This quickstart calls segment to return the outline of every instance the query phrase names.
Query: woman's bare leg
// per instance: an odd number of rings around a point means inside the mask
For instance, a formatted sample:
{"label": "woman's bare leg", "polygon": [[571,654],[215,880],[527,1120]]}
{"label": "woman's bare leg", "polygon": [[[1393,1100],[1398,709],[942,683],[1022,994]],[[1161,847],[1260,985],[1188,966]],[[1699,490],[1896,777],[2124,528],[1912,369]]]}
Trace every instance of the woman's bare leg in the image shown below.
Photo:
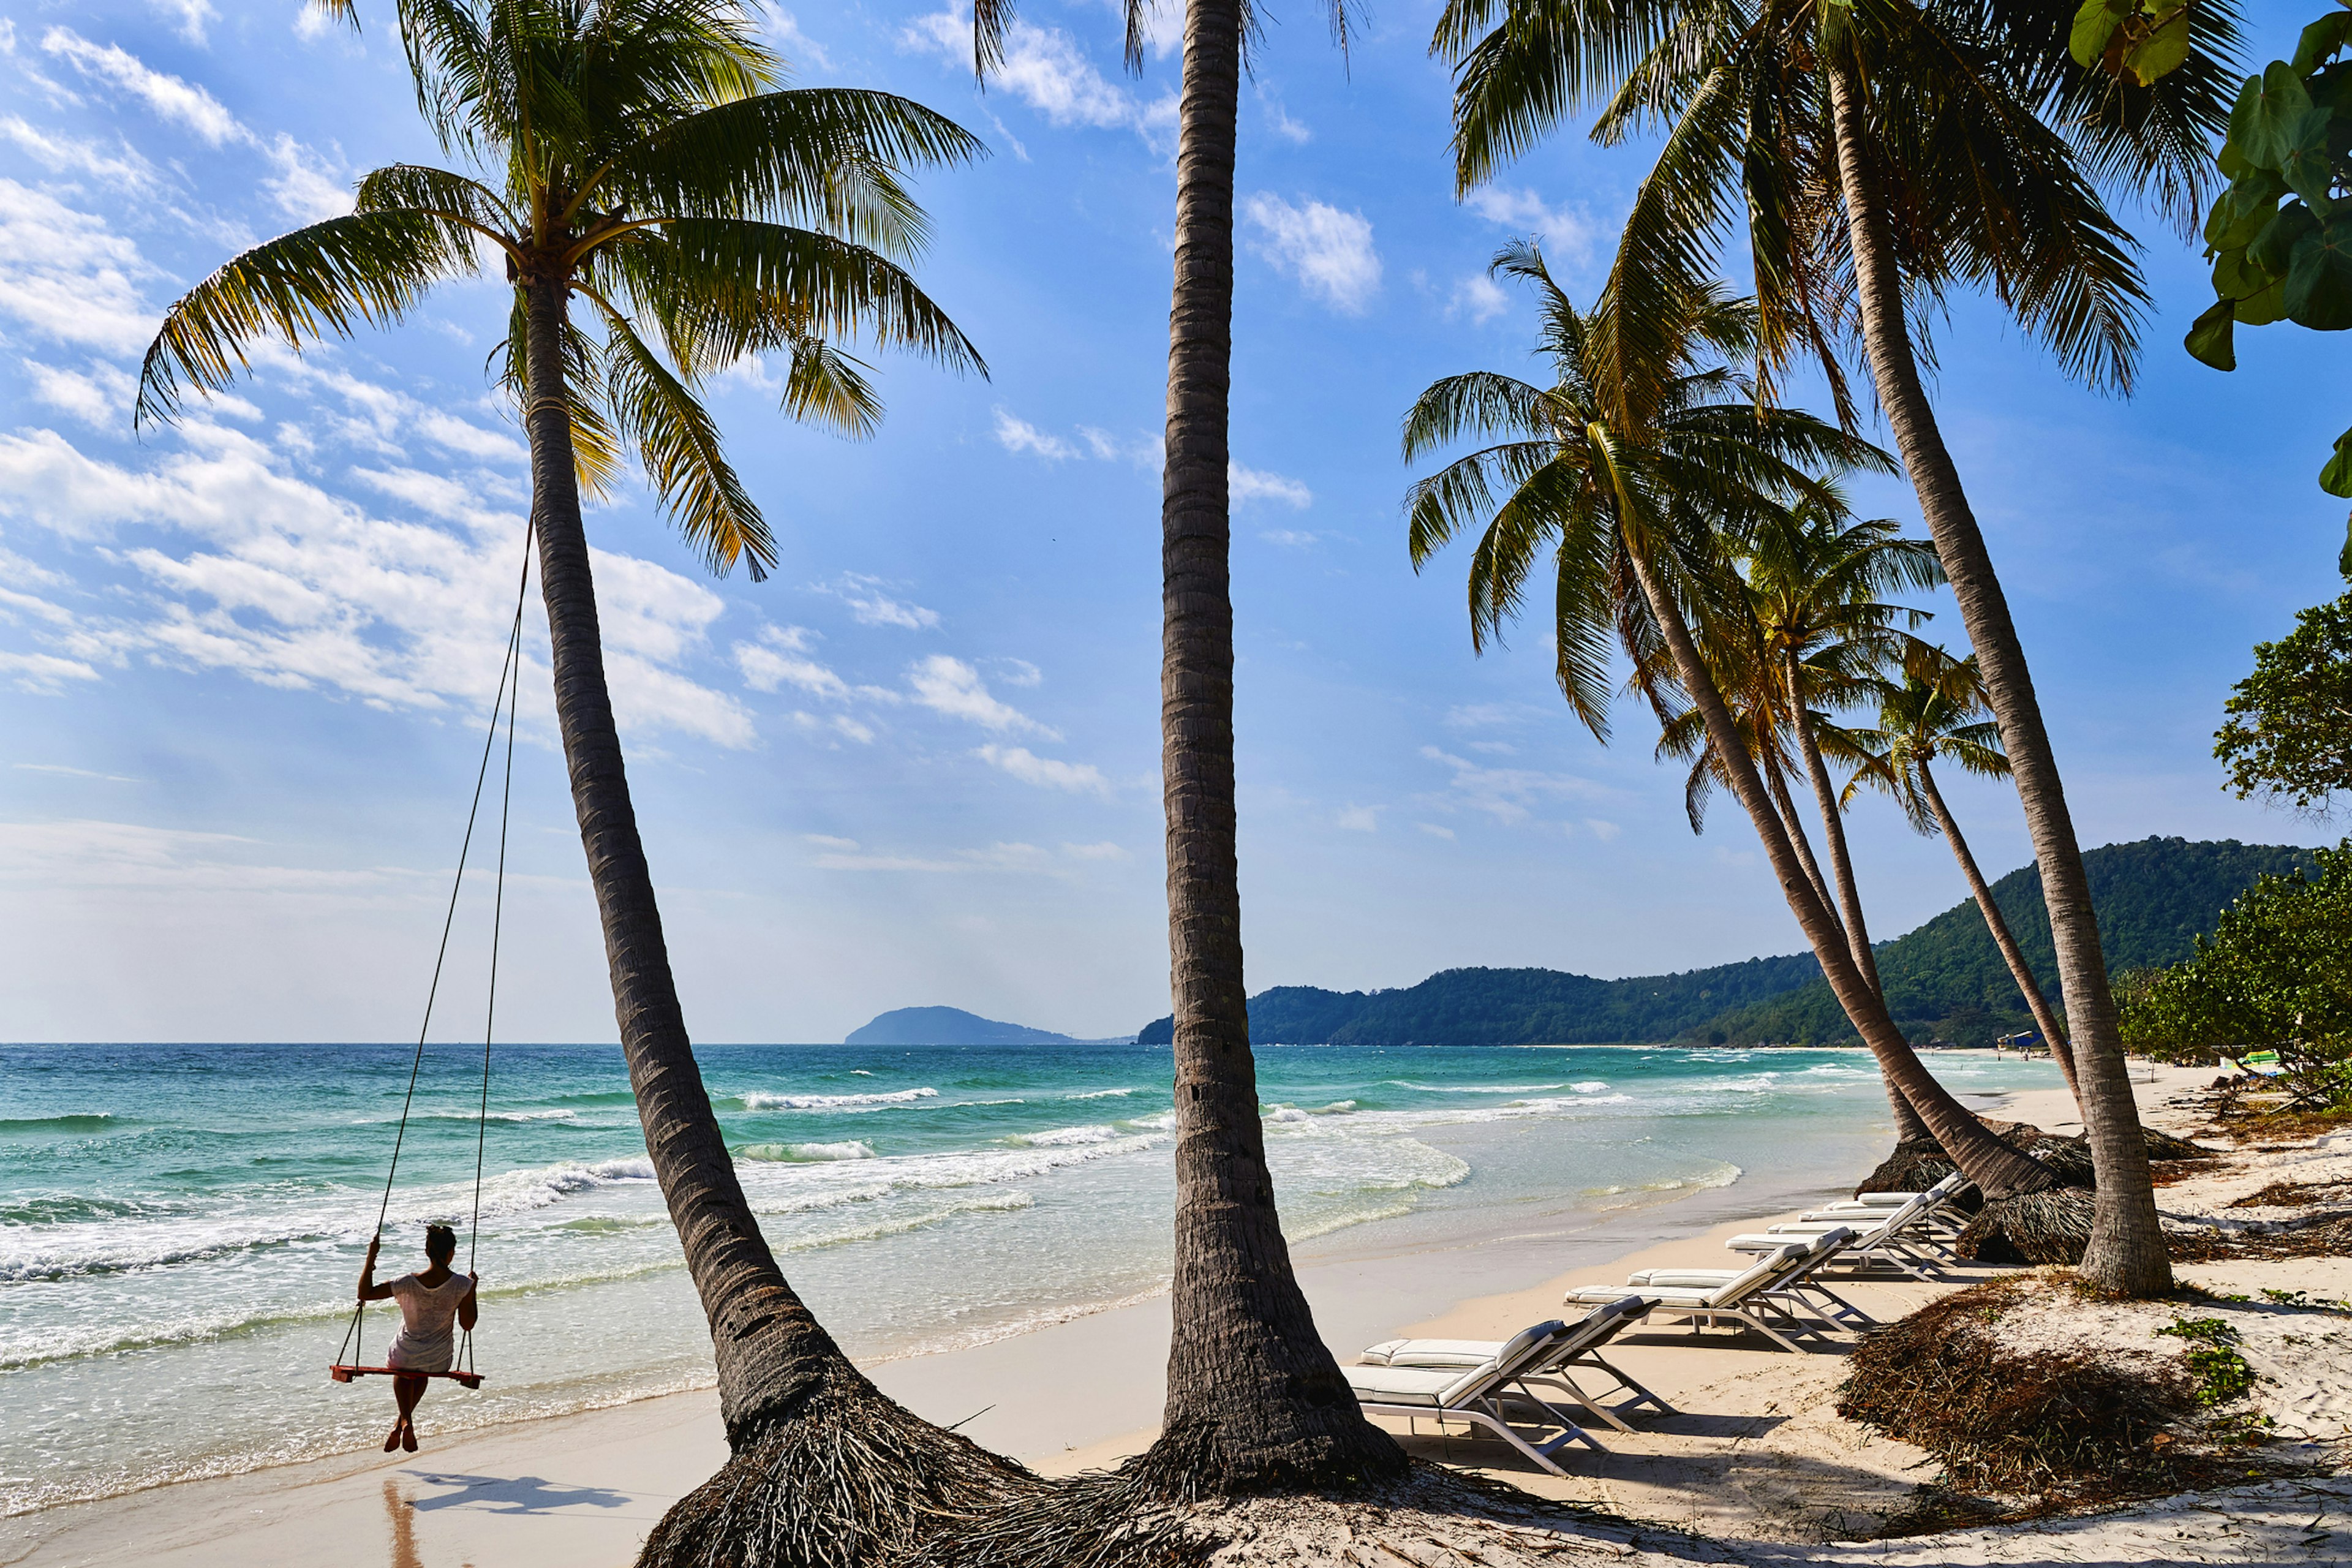
{"label": "woman's bare leg", "polygon": [[[414,1412],[429,1386],[428,1379],[421,1376],[395,1376],[394,1388],[398,1415],[394,1435],[409,1451],[414,1451],[415,1445],[413,1420]],[[392,1446],[388,1439],[387,1449]]]}

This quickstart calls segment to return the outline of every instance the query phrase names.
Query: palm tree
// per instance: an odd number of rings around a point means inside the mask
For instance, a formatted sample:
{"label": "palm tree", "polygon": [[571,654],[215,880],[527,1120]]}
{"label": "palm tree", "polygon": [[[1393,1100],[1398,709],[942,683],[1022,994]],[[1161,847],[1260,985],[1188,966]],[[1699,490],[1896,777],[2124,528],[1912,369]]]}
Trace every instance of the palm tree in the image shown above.
{"label": "palm tree", "polygon": [[2214,174],[2205,147],[2226,118],[2236,16],[2227,5],[2194,8],[2190,63],[2150,88],[2128,87],[2065,58],[2070,16],[2058,8],[1860,0],[1849,6],[1794,0],[1596,9],[1547,0],[1452,0],[1433,47],[1460,63],[1455,108],[1458,183],[1475,185],[1588,97],[1615,93],[1594,133],[1607,141],[1654,121],[1665,127],[1664,151],[1628,226],[1709,258],[1744,211],[1765,325],[1758,343],[1765,379],[1797,352],[1816,354],[1841,386],[1837,351],[1859,336],[1878,396],[1983,668],[2034,843],[2070,1016],[2099,1190],[2086,1272],[2104,1288],[2130,1296],[2161,1292],[2171,1279],[2087,889],[2049,740],[2000,584],[1926,398],[1906,310],[1958,286],[1989,287],[2072,374],[2124,391],[2131,385],[2144,291],[2126,234],[2099,201],[2095,178],[2150,194],[2177,223],[2189,223]]}
{"label": "palm tree", "polygon": [[[621,1038],[651,1157],[711,1329],[724,1416],[735,1457],[720,1478],[682,1502],[656,1532],[648,1560],[847,1561],[932,1509],[961,1512],[1016,1485],[1022,1471],[903,1413],[856,1371],[783,1278],[741,1190],[690,1047],[611,710],[581,496],[614,484],[624,450],[635,453],[680,531],[715,573],[742,562],[756,580],[776,561],[766,522],[723,454],[716,424],[694,393],[703,377],[751,353],[789,355],[785,412],[861,433],[879,413],[870,384],[838,343],[854,334],[977,370],[979,354],[898,262],[920,248],[925,223],[903,180],[908,165],[957,163],[980,150],[956,125],[905,100],[861,90],[780,90],[782,68],[734,0],[402,0],[398,14],[421,109],[443,148],[483,174],[396,163],[360,181],[355,212],[273,238],[233,258],[173,304],[145,359],[138,416],[170,419],[186,389],[210,394],[229,384],[255,342],[305,342],[404,321],[436,282],[477,274],[480,256],[501,258],[514,297],[502,353],[530,442],[531,508],[561,733],[604,932]],[[597,331],[573,321],[577,298]]]}
{"label": "palm tree", "polygon": [[1955,659],[1939,648],[1931,648],[1908,662],[1902,680],[1880,682],[1878,727],[1847,732],[1865,755],[1841,796],[1846,802],[1865,784],[1892,795],[1916,831],[1939,830],[1955,855],[1993,940],[2077,1099],[2076,1072],[2070,1044],[1935,780],[1931,763],[1940,754],[1967,773],[1988,778],[2009,777],[2011,771],[1996,725],[1987,721],[1982,681],[1974,657]]}
{"label": "palm tree", "polygon": [[[1235,830],[1228,441],[1238,87],[1252,13],[1243,0],[1191,0],[1185,10],[1162,513],[1163,616],[1161,710],[1177,1125],[1173,1329],[1162,1432],[1138,1471],[1183,1493],[1298,1487],[1402,1473],[1402,1450],[1363,1418],[1295,1279],[1274,1198],[1248,1034]],[[976,68],[982,77],[1002,62],[1013,0],[977,0],[973,10]],[[1124,0],[1127,62],[1139,69],[1152,0]],[[1348,20],[1343,0],[1329,12],[1336,39],[1345,47]]]}
{"label": "palm tree", "polygon": [[1522,243],[1499,252],[1494,269],[1533,285],[1542,317],[1540,346],[1556,377],[1548,388],[1486,371],[1444,378],[1423,392],[1404,420],[1403,450],[1408,462],[1469,436],[1507,436],[1416,482],[1408,493],[1410,550],[1417,569],[1460,533],[1480,531],[1467,581],[1474,647],[1479,648],[1521,609],[1538,563],[1549,554],[1559,683],[1573,712],[1605,742],[1612,651],[1621,647],[1640,669],[1663,646],[1832,989],[1886,1076],[1955,1162],[1992,1197],[2040,1193],[2055,1184],[2048,1170],[2000,1142],[1924,1068],[1855,965],[1837,917],[1809,879],[1702,646],[1708,604],[1724,598],[1732,547],[1764,520],[1802,500],[1832,500],[1814,472],[1852,467],[1885,471],[1885,454],[1813,416],[1756,401],[1753,384],[1724,363],[1754,353],[1756,309],[1630,245],[1621,251],[1598,306],[1580,312],[1553,281],[1537,247]]}

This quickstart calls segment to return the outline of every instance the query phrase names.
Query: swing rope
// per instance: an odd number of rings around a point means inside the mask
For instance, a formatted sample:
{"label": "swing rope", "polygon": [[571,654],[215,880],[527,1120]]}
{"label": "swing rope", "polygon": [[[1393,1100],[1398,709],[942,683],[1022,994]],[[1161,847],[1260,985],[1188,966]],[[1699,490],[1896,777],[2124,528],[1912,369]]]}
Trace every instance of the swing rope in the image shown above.
{"label": "swing rope", "polygon": [[[508,728],[490,958],[490,1000],[486,1020],[472,1215],[469,1228],[468,1265],[470,1273],[478,1258],[480,1198],[485,1165],[488,1100],[509,814],[510,806],[514,728],[519,699],[521,630],[530,563],[531,529],[526,527],[516,604],[444,922],[373,1235],[381,1239],[402,1153],[426,1041],[441,981],[491,755],[495,749],[502,710]],[[334,1362],[338,1369],[350,1368],[362,1353],[365,1300],[358,1301]],[[470,1331],[465,1334],[462,1362],[469,1375],[473,1369]]]}

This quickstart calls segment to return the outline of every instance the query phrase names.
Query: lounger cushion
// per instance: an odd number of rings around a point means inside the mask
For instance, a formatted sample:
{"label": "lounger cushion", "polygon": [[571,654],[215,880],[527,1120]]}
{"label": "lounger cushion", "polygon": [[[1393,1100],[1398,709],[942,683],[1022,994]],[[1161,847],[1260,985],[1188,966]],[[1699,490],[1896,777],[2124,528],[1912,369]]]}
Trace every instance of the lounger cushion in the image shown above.
{"label": "lounger cushion", "polygon": [[[1349,1366],[1342,1369],[1360,1402],[1440,1408],[1447,1394],[1464,1381],[1464,1374],[1454,1370],[1372,1366]],[[1489,1363],[1483,1363],[1475,1371],[1483,1376]]]}
{"label": "lounger cushion", "polygon": [[1635,1275],[1628,1283],[1648,1289],[1654,1287],[1711,1289],[1726,1284],[1738,1278],[1745,1270],[1725,1269],[1660,1269]]}
{"label": "lounger cushion", "polygon": [[1506,1347],[1505,1342],[1429,1339],[1395,1339],[1368,1348],[1360,1353],[1362,1363],[1376,1365],[1402,1364],[1423,1367],[1471,1367],[1495,1359]]}

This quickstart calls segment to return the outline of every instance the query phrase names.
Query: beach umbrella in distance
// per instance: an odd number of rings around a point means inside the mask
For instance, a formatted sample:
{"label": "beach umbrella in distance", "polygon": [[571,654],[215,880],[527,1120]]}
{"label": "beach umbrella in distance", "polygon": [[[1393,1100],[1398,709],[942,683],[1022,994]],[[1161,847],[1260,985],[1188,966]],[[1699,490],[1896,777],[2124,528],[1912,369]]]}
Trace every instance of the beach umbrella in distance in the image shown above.
{"label": "beach umbrella in distance", "polygon": [[695,394],[703,378],[753,353],[788,358],[784,412],[860,434],[879,416],[879,400],[845,342],[911,351],[957,369],[982,369],[974,348],[903,267],[926,231],[906,173],[971,159],[981,147],[955,124],[906,100],[862,90],[783,90],[782,67],[735,0],[399,0],[398,23],[425,120],[459,170],[396,163],[360,181],[355,211],[256,245],[203,280],[172,307],[143,366],[138,417],[170,419],[186,395],[225,388],[257,342],[304,343],[404,321],[436,284],[499,265],[513,288],[500,377],[521,408],[531,463],[531,522],[549,624],[557,717],[604,938],[621,1037],[651,1157],[710,1326],[732,1458],[719,1480],[689,1495],[656,1528],[647,1558],[758,1563],[866,1560],[928,1515],[966,1513],[1026,1482],[1027,1472],[904,1412],[854,1368],[783,1278],[743,1193],[697,1066],[670,967],[607,689],[582,499],[619,483],[623,453],[635,456],[680,531],[713,571],[764,574],[777,558],[766,521],[726,459],[717,424]]}

